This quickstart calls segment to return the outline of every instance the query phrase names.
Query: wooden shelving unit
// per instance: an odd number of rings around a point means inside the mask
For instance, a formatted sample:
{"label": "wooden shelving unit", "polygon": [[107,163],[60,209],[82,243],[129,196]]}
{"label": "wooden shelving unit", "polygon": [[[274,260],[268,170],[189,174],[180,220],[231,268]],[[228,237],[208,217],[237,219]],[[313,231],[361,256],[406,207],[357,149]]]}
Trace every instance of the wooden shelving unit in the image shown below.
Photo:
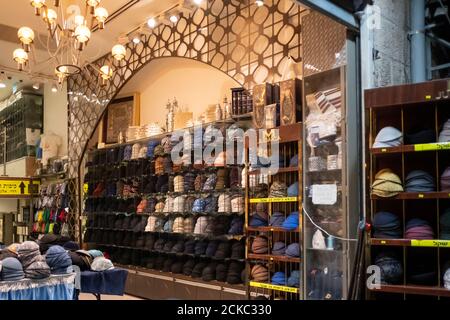
{"label": "wooden shelving unit", "polygon": [[[283,255],[272,255],[272,249],[274,242],[283,242],[286,246],[295,242],[302,246],[302,195],[303,191],[302,154],[302,134],[303,130],[301,122],[296,124],[279,127],[279,146],[280,156],[284,157],[285,165],[289,167],[289,161],[294,155],[298,156],[300,166],[280,168],[273,172],[262,171],[258,169],[251,169],[249,163],[249,145],[246,149],[246,157],[248,165],[246,180],[246,204],[245,208],[246,222],[247,251],[246,255],[247,265],[246,269],[249,283],[248,290],[248,297],[259,295],[268,296],[272,299],[279,298],[286,300],[301,300],[304,286],[302,278],[298,287],[274,285],[270,282],[275,272],[283,272],[286,276],[286,282],[292,271],[302,271],[303,266],[301,257],[296,258]],[[291,212],[299,211],[299,225],[297,229],[290,230],[282,227],[266,226],[253,227],[249,225],[253,213],[257,205],[264,205],[270,218],[274,212],[283,212],[286,218]],[[288,186],[297,181],[299,185],[298,197],[268,198],[253,198],[250,191],[252,187],[262,182],[271,186],[274,181],[282,181]],[[265,236],[268,240],[268,254],[256,254],[251,251],[252,240],[258,236]],[[251,270],[257,264],[262,265],[269,270],[269,278],[267,282],[258,282],[251,278]]]}
{"label": "wooden shelving unit", "polygon": [[[429,173],[435,179],[435,192],[403,192],[392,198],[385,198],[370,194],[368,189],[368,208],[367,221],[370,225],[375,214],[381,211],[387,211],[397,215],[400,219],[403,235],[409,219],[420,218],[429,222],[435,232],[435,239],[426,240],[369,238],[368,265],[374,264],[377,255],[383,252],[393,252],[402,264],[404,272],[401,283],[380,285],[380,288],[367,290],[370,298],[380,294],[397,294],[407,301],[412,295],[433,296],[437,299],[450,296],[450,290],[444,289],[442,276],[445,271],[444,267],[450,260],[450,241],[440,239],[440,217],[446,208],[450,207],[450,192],[442,191],[440,184],[440,178],[443,172],[450,164],[450,158],[447,152],[450,148],[450,143],[438,143],[438,137],[443,124],[450,118],[449,99],[438,98],[441,92],[450,88],[450,81],[440,80],[420,84],[406,85],[367,90],[365,96],[365,104],[368,112],[366,128],[369,128],[366,138],[368,164],[367,165],[367,185],[369,190],[378,171],[388,168],[398,175],[403,183],[410,172],[414,170],[422,170]],[[435,133],[435,140],[424,144],[407,144],[396,147],[380,148],[371,148],[379,131],[386,126],[395,127],[403,133],[404,137],[408,134],[423,129],[432,129]],[[413,278],[414,269],[420,263],[433,276],[427,287]]]}

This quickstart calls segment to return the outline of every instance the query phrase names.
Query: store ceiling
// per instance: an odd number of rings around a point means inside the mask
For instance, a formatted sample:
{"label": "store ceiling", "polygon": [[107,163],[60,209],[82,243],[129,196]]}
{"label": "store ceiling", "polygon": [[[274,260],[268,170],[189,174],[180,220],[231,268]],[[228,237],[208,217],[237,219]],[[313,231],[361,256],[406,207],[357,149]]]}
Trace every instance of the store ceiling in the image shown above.
{"label": "store ceiling", "polygon": [[[157,14],[174,5],[180,0],[103,0],[102,5],[107,9],[110,14],[111,20],[108,22],[105,30],[98,30],[93,33],[92,39],[86,50],[86,56],[88,60],[93,61],[107,53],[116,42],[120,36],[130,31],[140,24],[144,22],[150,17]],[[15,64],[12,58],[12,52],[20,45],[16,35],[18,28],[25,25],[31,28],[40,35],[42,42],[45,42],[47,32],[46,26],[39,17],[34,16],[33,8],[30,5],[29,0],[5,1],[0,12],[0,49],[2,53],[0,56],[0,68],[4,67],[15,68]],[[52,75],[54,71],[50,65],[45,63],[32,71],[34,72]],[[36,40],[37,50],[37,60],[44,60],[48,56],[44,50],[44,46],[39,45]],[[85,0],[65,0],[62,4],[72,3],[79,4],[84,6]]]}

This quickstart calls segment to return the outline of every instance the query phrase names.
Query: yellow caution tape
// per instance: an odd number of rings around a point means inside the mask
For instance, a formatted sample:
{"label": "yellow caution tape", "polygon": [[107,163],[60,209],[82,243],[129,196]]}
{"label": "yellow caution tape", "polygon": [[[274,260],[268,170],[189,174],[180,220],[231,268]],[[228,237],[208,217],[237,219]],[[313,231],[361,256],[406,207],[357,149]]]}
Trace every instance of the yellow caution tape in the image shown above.
{"label": "yellow caution tape", "polygon": [[298,198],[296,197],[286,197],[282,198],[260,198],[250,199],[250,203],[270,203],[287,202],[294,202],[298,201]]}
{"label": "yellow caution tape", "polygon": [[254,282],[250,282],[250,286],[253,287],[259,288],[266,289],[281,291],[291,293],[297,293],[300,291],[298,290],[300,289],[291,287],[275,285],[264,283]]}
{"label": "yellow caution tape", "polygon": [[416,247],[441,247],[450,248],[450,241],[446,240],[411,240],[411,246]]}
{"label": "yellow caution tape", "polygon": [[424,144],[420,144],[414,145],[414,149],[416,152],[425,151],[433,151],[446,150],[450,150],[450,143],[446,142],[447,143],[436,143]]}

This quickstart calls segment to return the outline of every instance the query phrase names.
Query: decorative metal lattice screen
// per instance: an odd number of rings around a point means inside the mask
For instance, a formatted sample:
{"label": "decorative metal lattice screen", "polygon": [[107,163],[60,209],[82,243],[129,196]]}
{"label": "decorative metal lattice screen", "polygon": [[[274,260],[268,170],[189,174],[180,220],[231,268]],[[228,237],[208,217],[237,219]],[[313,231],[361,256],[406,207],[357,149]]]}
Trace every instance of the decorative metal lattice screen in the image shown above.
{"label": "decorative metal lattice screen", "polygon": [[252,1],[222,0],[209,0],[205,8],[199,7],[188,15],[181,15],[179,21],[172,26],[160,25],[150,34],[146,35],[141,43],[137,45],[129,43],[126,58],[120,63],[113,60],[110,54],[93,63],[98,69],[105,64],[111,64],[115,73],[107,86],[101,87],[101,80],[93,67],[87,67],[82,74],[69,79],[69,139],[70,177],[78,178],[78,168],[89,140],[92,136],[108,104],[120,91],[127,81],[149,62],[162,57],[182,57],[196,60],[205,63],[222,71],[250,90],[257,83],[280,81],[289,56],[299,62],[302,56],[301,31],[301,18],[310,12],[291,0],[269,0],[260,8]]}

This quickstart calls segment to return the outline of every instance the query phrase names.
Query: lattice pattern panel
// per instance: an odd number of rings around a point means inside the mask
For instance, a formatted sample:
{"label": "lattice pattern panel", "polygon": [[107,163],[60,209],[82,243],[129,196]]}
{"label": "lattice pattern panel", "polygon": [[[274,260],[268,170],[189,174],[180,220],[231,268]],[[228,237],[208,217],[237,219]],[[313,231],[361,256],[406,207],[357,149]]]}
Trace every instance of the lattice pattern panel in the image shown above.
{"label": "lattice pattern panel", "polygon": [[84,150],[109,102],[116,96],[128,80],[149,62],[159,58],[170,57],[182,57],[196,60],[212,66],[222,71],[250,90],[255,84],[266,82],[275,82],[280,80],[289,56],[300,62],[302,57],[301,26],[302,17],[310,12],[291,0],[265,0],[265,6],[257,7],[253,1],[221,0],[209,0],[205,8],[198,8],[187,16],[181,15],[179,21],[174,26],[160,25],[138,45],[128,44],[126,58],[121,62],[116,62],[109,54],[93,63],[98,69],[105,64],[113,65],[114,75],[107,86],[101,87],[101,81],[96,71],[91,67],[86,68],[83,73],[69,80],[69,139],[70,177],[76,178],[79,164],[84,154]]}
{"label": "lattice pattern panel", "polygon": [[346,65],[347,61],[346,50],[346,28],[342,25],[327,17],[317,12],[312,12],[302,18],[302,36],[304,44],[303,49],[304,77],[309,75]]}

